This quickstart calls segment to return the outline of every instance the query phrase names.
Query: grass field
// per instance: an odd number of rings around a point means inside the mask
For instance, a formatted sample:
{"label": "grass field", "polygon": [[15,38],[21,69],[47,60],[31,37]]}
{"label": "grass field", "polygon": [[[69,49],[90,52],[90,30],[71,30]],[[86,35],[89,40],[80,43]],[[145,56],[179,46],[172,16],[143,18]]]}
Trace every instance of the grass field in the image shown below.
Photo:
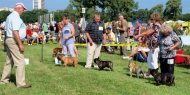
{"label": "grass field", "polygon": [[[114,73],[108,69],[103,70],[105,71],[100,71],[92,68],[90,69],[86,69],[84,68],[86,57],[86,48],[80,46],[78,50],[79,52],[79,65],[76,67],[71,66],[67,67],[62,67],[64,66],[54,64],[54,59],[52,56],[52,50],[56,47],[60,47],[56,44],[44,44],[44,51],[43,62],[40,62],[41,58],[41,45],[33,45],[31,46],[25,45],[25,58],[29,58],[29,65],[26,65],[26,84],[32,84],[32,88],[26,89],[17,88],[15,85],[15,66],[12,71],[11,80],[10,84],[0,85],[0,95],[189,95],[190,79],[190,75],[186,72],[190,70],[190,66],[179,65],[175,65],[175,77],[176,77],[175,81],[176,85],[174,86],[167,86],[163,85],[157,86],[154,85],[155,81],[151,78],[136,78],[135,75],[133,77],[129,77],[128,60],[123,60],[121,56],[117,55],[120,52],[118,51],[114,54],[101,53],[101,60],[109,60],[113,61],[114,65]],[[6,54],[3,50],[3,46],[0,46],[0,74],[2,74],[3,68],[5,61]],[[143,63],[137,62],[137,65],[140,65],[147,72],[147,63]]]}

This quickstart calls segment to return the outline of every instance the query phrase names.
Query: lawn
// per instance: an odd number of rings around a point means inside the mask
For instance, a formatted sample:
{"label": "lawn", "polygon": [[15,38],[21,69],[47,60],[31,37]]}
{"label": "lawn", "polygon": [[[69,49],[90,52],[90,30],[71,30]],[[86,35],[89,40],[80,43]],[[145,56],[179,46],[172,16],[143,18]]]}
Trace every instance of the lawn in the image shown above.
{"label": "lawn", "polygon": [[[100,58],[103,60],[109,60],[113,62],[114,66],[114,73],[108,69],[103,70],[105,71],[100,71],[92,68],[90,69],[85,69],[84,67],[86,59],[86,48],[82,47],[78,47],[79,57],[79,64],[76,68],[72,66],[64,67],[61,65],[54,65],[54,59],[52,56],[52,52],[53,48],[58,47],[58,44],[45,44],[44,47],[43,62],[41,62],[41,45],[33,45],[31,46],[25,45],[25,58],[29,58],[29,65],[26,65],[26,83],[32,84],[32,88],[26,89],[17,88],[15,85],[15,66],[12,71],[11,80],[10,84],[0,85],[0,95],[189,95],[190,79],[190,75],[186,72],[190,70],[190,67],[186,65],[187,66],[181,65],[175,65],[175,80],[176,86],[167,86],[165,85],[155,86],[155,81],[151,78],[136,78],[135,75],[133,77],[129,77],[128,60],[123,60],[121,56],[117,55],[120,52],[116,50],[116,54],[112,54],[102,53]],[[2,74],[3,66],[5,62],[6,54],[3,50],[3,46],[1,44],[0,49],[0,74]],[[137,62],[137,65],[140,65],[147,72],[147,63],[143,63]]]}

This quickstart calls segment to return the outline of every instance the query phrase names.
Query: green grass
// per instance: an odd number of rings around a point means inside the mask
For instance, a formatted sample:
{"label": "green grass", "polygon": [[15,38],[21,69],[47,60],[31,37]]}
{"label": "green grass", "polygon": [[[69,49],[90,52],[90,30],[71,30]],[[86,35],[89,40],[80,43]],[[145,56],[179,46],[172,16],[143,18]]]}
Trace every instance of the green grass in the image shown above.
{"label": "green grass", "polygon": [[[40,62],[41,58],[41,45],[33,45],[31,46],[25,45],[25,58],[29,58],[29,65],[26,65],[26,83],[32,84],[32,88],[26,89],[20,89],[15,86],[15,66],[12,72],[11,79],[11,83],[4,85],[0,85],[0,95],[189,95],[190,75],[186,72],[189,70],[189,66],[175,65],[175,75],[176,79],[175,80],[176,86],[167,86],[163,85],[157,86],[154,85],[155,81],[153,79],[139,78],[139,79],[134,76],[133,77],[129,77],[128,60],[123,60],[121,56],[117,55],[120,52],[118,51],[114,54],[101,53],[101,60],[109,60],[113,61],[114,65],[114,73],[108,69],[103,70],[105,71],[101,71],[94,69],[85,69],[84,67],[86,59],[86,48],[82,47],[79,47],[79,65],[76,67],[71,66],[67,67],[62,67],[64,66],[54,64],[54,59],[52,56],[52,52],[53,48],[58,47],[58,44],[44,44],[44,55],[43,62]],[[6,53],[3,52],[3,46],[0,46],[0,74],[2,74],[3,68],[4,62],[5,64]],[[137,65],[140,65],[147,72],[147,63],[143,63],[137,62]]]}

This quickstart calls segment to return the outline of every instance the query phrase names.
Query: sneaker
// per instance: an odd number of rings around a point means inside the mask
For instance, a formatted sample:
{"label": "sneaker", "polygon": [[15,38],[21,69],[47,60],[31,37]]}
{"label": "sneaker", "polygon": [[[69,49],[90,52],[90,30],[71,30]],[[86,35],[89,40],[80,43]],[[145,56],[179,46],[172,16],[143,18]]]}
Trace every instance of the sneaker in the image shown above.
{"label": "sneaker", "polygon": [[129,58],[129,56],[123,56],[123,59],[125,59]]}
{"label": "sneaker", "polygon": [[150,73],[148,76],[148,73],[144,73],[144,77],[147,78],[153,78],[153,77]]}
{"label": "sneaker", "polygon": [[133,58],[129,56],[123,56],[123,60],[124,59],[132,60]]}
{"label": "sneaker", "polygon": [[30,45],[29,43],[28,45]]}

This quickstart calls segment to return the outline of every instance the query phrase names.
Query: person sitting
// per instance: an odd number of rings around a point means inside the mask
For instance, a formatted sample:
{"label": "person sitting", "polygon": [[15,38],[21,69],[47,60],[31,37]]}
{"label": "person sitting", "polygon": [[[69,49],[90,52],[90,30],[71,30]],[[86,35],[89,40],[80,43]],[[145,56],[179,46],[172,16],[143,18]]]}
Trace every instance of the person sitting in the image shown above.
{"label": "person sitting", "polygon": [[38,36],[36,37],[37,41],[37,44],[39,44],[39,40],[42,39],[42,41],[43,45],[45,41],[44,36],[45,38],[44,34],[45,35],[43,30],[41,28],[39,32],[38,31]]}
{"label": "person sitting", "polygon": [[[129,56],[122,57],[124,58],[122,59],[128,59],[129,60],[134,59],[134,57],[137,53],[141,53],[143,57],[145,57],[147,60],[147,52],[150,50],[148,49],[150,48],[146,47],[147,43],[147,38],[148,37],[144,36],[140,38],[139,37],[139,42],[140,46],[134,48]],[[141,34],[142,33],[146,30],[141,30]]]}
{"label": "person sitting", "polygon": [[[114,44],[115,42],[115,34],[111,31],[111,27],[110,27],[106,28],[107,39],[106,42],[108,44]],[[112,48],[109,46],[105,46],[106,51],[109,53],[113,53],[114,52],[113,48]]]}
{"label": "person sitting", "polygon": [[32,45],[36,39],[38,35],[35,29],[32,29],[32,39],[30,40],[32,40],[30,45]]}
{"label": "person sitting", "polygon": [[32,31],[31,31],[29,26],[28,25],[26,32],[27,44],[30,45],[30,43],[31,45],[30,40],[32,40]]}

